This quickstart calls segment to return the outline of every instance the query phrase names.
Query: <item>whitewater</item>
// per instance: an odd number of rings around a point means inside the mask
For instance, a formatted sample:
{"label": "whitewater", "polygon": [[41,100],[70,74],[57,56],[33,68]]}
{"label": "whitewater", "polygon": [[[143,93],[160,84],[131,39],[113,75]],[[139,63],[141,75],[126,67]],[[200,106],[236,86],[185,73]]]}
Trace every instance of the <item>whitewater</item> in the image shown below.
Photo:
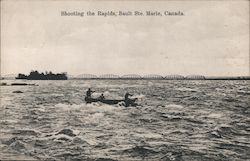
{"label": "whitewater", "polygon": [[[0,160],[34,160],[59,161],[63,160],[116,161],[135,161],[139,160],[152,161],[162,160],[167,161],[237,161],[250,160],[250,111],[249,102],[250,98],[249,81],[242,81],[176,80],[77,80],[55,81],[33,81],[10,80],[2,82],[10,83],[17,82],[34,84],[38,86],[0,86],[0,106]],[[138,107],[126,107],[119,105],[107,105],[99,103],[86,104],[84,100],[85,94],[88,88],[96,91],[92,97],[98,97],[102,92],[106,98],[115,99],[122,99],[127,91],[132,94],[134,98],[138,98]],[[13,91],[20,91],[23,93],[17,93]]]}

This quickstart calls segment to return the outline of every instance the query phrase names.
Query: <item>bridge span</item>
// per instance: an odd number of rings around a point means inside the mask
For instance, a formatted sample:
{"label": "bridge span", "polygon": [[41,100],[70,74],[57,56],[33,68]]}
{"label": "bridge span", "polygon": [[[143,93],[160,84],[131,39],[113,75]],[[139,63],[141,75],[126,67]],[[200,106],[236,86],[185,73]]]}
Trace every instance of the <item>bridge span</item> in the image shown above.
{"label": "bridge span", "polygon": [[150,74],[142,76],[137,74],[129,74],[120,76],[115,74],[104,74],[99,76],[92,74],[81,74],[74,77],[71,76],[70,78],[73,79],[113,79],[130,80],[202,80],[206,79],[206,77],[202,75],[190,75],[186,76],[178,75],[168,75],[164,76],[155,74]]}

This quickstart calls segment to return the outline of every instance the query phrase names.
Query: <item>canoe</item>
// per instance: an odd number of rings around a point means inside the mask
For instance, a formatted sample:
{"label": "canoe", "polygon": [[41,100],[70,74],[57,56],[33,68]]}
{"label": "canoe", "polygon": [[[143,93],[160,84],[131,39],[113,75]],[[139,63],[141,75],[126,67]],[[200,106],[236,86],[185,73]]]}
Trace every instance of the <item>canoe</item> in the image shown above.
{"label": "canoe", "polygon": [[93,98],[85,97],[85,102],[88,103],[96,102],[100,102],[111,105],[117,104],[121,102],[122,102],[126,103],[123,105],[127,106],[131,105],[132,106],[136,106],[136,105],[135,101],[138,99],[129,99],[129,101],[126,101],[123,99],[116,100],[112,99],[105,99]]}

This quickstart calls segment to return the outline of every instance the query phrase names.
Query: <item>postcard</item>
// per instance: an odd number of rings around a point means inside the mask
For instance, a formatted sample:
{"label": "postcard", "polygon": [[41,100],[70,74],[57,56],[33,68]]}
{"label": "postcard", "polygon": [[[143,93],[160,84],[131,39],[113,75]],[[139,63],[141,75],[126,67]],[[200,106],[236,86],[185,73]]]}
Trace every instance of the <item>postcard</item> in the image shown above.
{"label": "postcard", "polygon": [[137,161],[141,160],[154,161],[164,160],[171,161],[207,161],[250,160],[250,111],[249,102],[250,98],[249,33],[249,0],[186,0],[155,0],[107,0],[103,1],[99,0],[1,0],[1,49],[0,124],[0,160],[36,160],[53,161],[70,160],[105,161]]}

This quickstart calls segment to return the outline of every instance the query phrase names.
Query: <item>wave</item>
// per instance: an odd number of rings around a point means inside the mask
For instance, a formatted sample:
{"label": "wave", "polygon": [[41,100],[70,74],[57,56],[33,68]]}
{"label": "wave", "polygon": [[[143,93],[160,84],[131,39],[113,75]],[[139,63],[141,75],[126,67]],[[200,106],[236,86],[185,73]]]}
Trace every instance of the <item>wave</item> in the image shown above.
{"label": "wave", "polygon": [[77,135],[75,134],[74,134],[73,130],[69,129],[62,129],[62,130],[55,134],[56,135],[62,134],[73,137]]}
{"label": "wave", "polygon": [[126,153],[130,155],[131,156],[141,157],[145,157],[157,154],[159,153],[158,151],[154,150],[154,148],[146,146],[136,146],[125,150],[124,149],[122,153]]}
{"label": "wave", "polygon": [[27,151],[26,145],[21,141],[16,141],[12,143],[11,142],[10,147],[13,149],[19,151]]}
{"label": "wave", "polygon": [[21,129],[19,130],[14,130],[12,133],[12,134],[17,135],[24,135],[37,136],[41,134],[41,133],[35,130],[27,129]]}
{"label": "wave", "polygon": [[237,136],[241,136],[250,135],[247,133],[237,129],[233,126],[224,124],[217,126],[214,130],[210,131],[210,134],[215,137],[220,138],[231,138]]}
{"label": "wave", "polygon": [[200,90],[196,88],[192,88],[182,87],[180,88],[176,88],[175,90],[186,92],[196,92]]}
{"label": "wave", "polygon": [[10,145],[15,142],[19,140],[24,140],[18,137],[12,137],[12,138],[5,140],[2,141],[3,144]]}

